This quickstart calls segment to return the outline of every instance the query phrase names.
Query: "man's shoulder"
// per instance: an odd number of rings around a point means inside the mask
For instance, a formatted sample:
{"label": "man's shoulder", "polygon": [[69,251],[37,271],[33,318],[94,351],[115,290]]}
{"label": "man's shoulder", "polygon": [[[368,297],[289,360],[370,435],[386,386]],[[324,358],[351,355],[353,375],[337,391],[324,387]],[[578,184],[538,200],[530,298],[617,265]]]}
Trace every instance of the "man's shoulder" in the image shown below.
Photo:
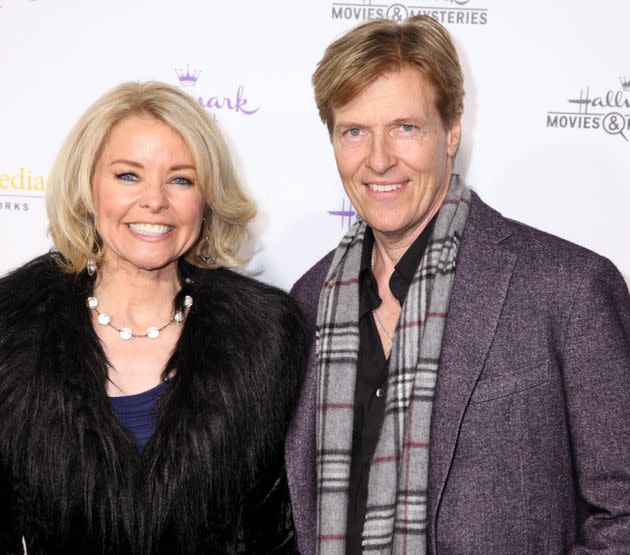
{"label": "man's shoulder", "polygon": [[316,263],[304,274],[298,279],[291,289],[290,293],[298,302],[309,320],[316,314],[319,296],[329,269],[332,262],[335,250],[332,250]]}
{"label": "man's shoulder", "polygon": [[585,247],[522,222],[505,217],[480,199],[477,195],[473,195],[470,218],[469,239],[463,243],[475,243],[479,240],[493,242],[517,255],[520,261],[520,272],[540,277],[546,275],[548,280],[554,274],[567,285],[591,269],[605,269],[614,273],[619,273],[613,263],[601,255]]}
{"label": "man's shoulder", "polygon": [[534,253],[544,251],[548,253],[555,252],[559,254],[564,253],[570,256],[591,257],[600,256],[587,248],[522,222],[506,217],[480,199],[477,195],[473,193],[473,198],[470,222],[472,224],[470,231],[481,234],[486,237],[519,249],[523,251],[530,251]]}

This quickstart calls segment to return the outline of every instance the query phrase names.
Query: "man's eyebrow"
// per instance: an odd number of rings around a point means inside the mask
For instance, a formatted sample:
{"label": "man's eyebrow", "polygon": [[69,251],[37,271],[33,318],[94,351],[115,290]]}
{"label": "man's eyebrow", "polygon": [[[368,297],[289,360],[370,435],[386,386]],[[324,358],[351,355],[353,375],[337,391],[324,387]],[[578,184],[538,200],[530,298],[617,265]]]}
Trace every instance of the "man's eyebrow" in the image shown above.
{"label": "man's eyebrow", "polygon": [[364,124],[361,124],[355,121],[349,120],[346,121],[342,120],[337,122],[336,122],[334,126],[335,129],[339,127],[349,128],[358,127],[364,127]]}

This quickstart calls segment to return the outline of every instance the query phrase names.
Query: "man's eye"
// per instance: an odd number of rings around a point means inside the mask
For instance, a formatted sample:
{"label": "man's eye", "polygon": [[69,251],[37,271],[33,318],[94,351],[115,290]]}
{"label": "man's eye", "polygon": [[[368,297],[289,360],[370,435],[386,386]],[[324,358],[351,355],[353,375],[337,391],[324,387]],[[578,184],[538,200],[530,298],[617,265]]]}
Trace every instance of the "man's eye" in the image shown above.
{"label": "man's eye", "polygon": [[412,124],[402,124],[401,127],[402,131],[406,132],[410,132],[414,130],[415,128],[416,127]]}
{"label": "man's eye", "polygon": [[347,134],[352,137],[359,137],[361,132],[359,128],[352,128],[348,130],[347,129]]}
{"label": "man's eye", "polygon": [[122,181],[137,181],[138,178],[137,175],[132,172],[121,172],[123,173],[118,173],[117,172],[116,177]]}

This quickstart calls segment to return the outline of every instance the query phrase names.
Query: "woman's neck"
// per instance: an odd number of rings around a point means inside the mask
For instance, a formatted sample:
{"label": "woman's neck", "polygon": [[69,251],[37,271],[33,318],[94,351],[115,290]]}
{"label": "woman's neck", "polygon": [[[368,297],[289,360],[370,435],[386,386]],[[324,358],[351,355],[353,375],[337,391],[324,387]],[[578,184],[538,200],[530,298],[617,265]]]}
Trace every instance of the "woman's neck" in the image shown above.
{"label": "woman's neck", "polygon": [[99,308],[109,314],[116,323],[129,327],[138,329],[150,326],[158,326],[170,319],[173,311],[173,300],[181,287],[178,274],[176,261],[164,268],[148,271],[105,262],[99,268],[93,294],[99,301]]}

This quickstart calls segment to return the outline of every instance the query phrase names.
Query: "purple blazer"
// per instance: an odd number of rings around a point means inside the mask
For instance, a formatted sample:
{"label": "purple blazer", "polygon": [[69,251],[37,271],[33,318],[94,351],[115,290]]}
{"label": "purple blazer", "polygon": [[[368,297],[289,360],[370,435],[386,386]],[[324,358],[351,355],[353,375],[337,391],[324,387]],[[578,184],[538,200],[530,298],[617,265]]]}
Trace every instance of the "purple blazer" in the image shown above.
{"label": "purple blazer", "polygon": [[[430,438],[427,546],[432,555],[578,554],[630,554],[630,299],[626,283],[611,262],[581,247],[503,217],[474,195],[462,242],[445,331],[435,393]],[[312,348],[301,396],[287,439],[285,457],[299,543],[302,555],[316,552],[316,491],[315,440],[316,366]],[[303,307],[314,338],[319,293],[332,258],[331,252],[298,281],[291,292]]]}

